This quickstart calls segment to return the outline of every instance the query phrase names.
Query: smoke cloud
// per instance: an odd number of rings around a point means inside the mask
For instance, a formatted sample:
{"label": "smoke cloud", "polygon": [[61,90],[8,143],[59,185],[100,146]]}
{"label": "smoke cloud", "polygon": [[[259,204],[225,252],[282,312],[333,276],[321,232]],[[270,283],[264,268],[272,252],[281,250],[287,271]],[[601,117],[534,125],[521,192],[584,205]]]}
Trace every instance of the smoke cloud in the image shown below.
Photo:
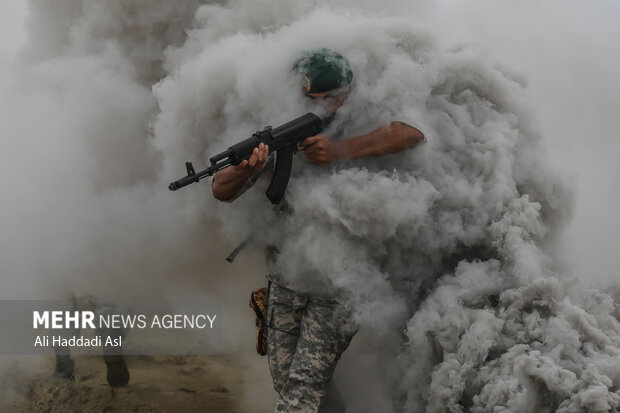
{"label": "smoke cloud", "polygon": [[[449,1],[408,3],[288,1],[211,3],[191,0],[176,2],[62,0],[52,4],[31,2],[27,22],[28,40],[3,102],[2,177],[4,192],[1,261],[6,295],[61,294],[73,285],[97,293],[170,294],[172,290],[193,298],[223,292],[229,296],[244,296],[251,282],[261,282],[259,271],[241,275],[213,264],[225,254],[221,234],[231,245],[252,235],[254,251],[276,244],[281,253],[275,267],[286,277],[309,290],[339,289],[348,297],[353,317],[362,329],[335,379],[346,389],[360,374],[369,378],[362,385],[376,390],[349,402],[356,411],[429,412],[497,411],[602,412],[620,408],[620,333],[616,297],[600,290],[583,289],[567,255],[576,230],[564,232],[573,214],[583,218],[583,194],[562,169],[568,159],[584,167],[575,149],[554,150],[568,136],[568,147],[579,148],[578,134],[557,122],[578,110],[566,102],[582,93],[600,98],[595,108],[613,113],[614,101],[604,89],[568,89],[570,72],[549,75],[539,58],[547,52],[558,60],[574,47],[586,53],[587,45],[572,43],[549,52],[533,42],[560,44],[577,15],[589,25],[601,22],[590,36],[606,38],[608,23],[571,1],[561,24],[549,19],[558,1],[535,15],[532,1],[509,10],[486,0],[466,9]],[[276,126],[317,108],[303,99],[291,68],[301,51],[316,47],[330,47],[348,57],[355,75],[353,92],[328,130],[336,138],[363,134],[396,119],[416,124],[428,142],[400,154],[316,168],[298,154],[286,198],[294,214],[285,214],[269,207],[262,181],[230,205],[213,200],[205,183],[171,194],[166,185],[181,176],[186,159],[203,166],[211,156],[268,124]],[[597,130],[603,141],[611,136],[610,118],[603,118]],[[556,109],[543,105],[551,91],[559,96]],[[498,18],[480,22],[481,10],[492,11]],[[376,360],[377,367],[346,362],[357,359]],[[530,17],[534,20],[529,31],[518,31]],[[613,70],[604,68],[602,78],[612,79]],[[221,280],[226,271],[234,273],[235,280]]]}

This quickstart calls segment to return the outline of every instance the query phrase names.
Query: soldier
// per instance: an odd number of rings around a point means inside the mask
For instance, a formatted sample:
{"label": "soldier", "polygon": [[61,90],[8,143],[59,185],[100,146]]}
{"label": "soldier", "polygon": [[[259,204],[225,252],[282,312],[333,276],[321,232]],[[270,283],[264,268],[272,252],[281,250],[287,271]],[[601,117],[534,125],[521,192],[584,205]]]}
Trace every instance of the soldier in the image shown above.
{"label": "soldier", "polygon": [[[288,282],[282,274],[271,272],[267,276],[269,281],[267,355],[274,386],[278,394],[276,412],[318,412],[338,360],[349,344],[356,330],[343,304],[344,298],[337,294],[332,296],[301,290]],[[424,140],[424,134],[400,118],[365,135],[336,139],[320,134],[302,141],[300,145],[309,162],[316,165],[326,165],[342,161],[396,153],[415,146]],[[345,102],[353,88],[353,73],[347,60],[337,52],[323,48],[304,52],[293,68],[300,78],[303,93],[318,104],[322,111],[324,124],[336,119],[337,111]],[[212,193],[216,199],[230,203],[248,189],[264,171],[272,171],[266,165],[272,162],[267,145],[260,144],[249,158],[238,165],[224,169],[215,174],[212,183]],[[273,262],[273,253],[277,254],[277,248],[267,248],[271,253],[268,262]]]}
{"label": "soldier", "polygon": [[[106,367],[106,376],[108,384],[112,387],[124,386],[128,384],[130,376],[122,351],[115,348],[103,347],[103,357]],[[74,362],[71,356],[71,347],[60,347],[54,346],[56,361],[56,365],[53,374],[54,377],[63,379],[74,380],[75,376],[74,367]],[[94,311],[100,313],[104,313],[112,310],[113,306],[105,303],[88,294],[74,292],[70,301],[71,310],[83,310]],[[97,328],[97,334],[103,337],[112,336],[110,337],[126,336],[126,331],[121,328]],[[64,330],[62,334],[68,338],[78,333],[79,329],[68,330]]]}

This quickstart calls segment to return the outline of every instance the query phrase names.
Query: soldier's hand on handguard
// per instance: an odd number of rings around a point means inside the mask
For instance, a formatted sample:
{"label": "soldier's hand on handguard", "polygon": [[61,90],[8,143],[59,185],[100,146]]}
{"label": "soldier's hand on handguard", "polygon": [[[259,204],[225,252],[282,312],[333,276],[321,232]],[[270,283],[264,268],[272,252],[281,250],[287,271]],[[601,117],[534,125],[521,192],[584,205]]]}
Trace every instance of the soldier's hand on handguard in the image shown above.
{"label": "soldier's hand on handguard", "polygon": [[267,160],[269,153],[269,146],[261,142],[260,145],[254,149],[249,159],[243,161],[237,165],[233,167],[236,171],[253,174],[263,169]]}
{"label": "soldier's hand on handguard", "polygon": [[303,150],[309,162],[320,165],[326,165],[343,158],[343,152],[338,142],[333,141],[322,134],[317,135],[303,140],[299,145]]}
{"label": "soldier's hand on handguard", "polygon": [[227,202],[233,200],[251,176],[264,168],[269,154],[269,146],[262,143],[254,149],[251,155],[248,159],[241,162],[237,165],[226,168],[215,173],[212,182],[212,192],[214,197],[219,200]]}

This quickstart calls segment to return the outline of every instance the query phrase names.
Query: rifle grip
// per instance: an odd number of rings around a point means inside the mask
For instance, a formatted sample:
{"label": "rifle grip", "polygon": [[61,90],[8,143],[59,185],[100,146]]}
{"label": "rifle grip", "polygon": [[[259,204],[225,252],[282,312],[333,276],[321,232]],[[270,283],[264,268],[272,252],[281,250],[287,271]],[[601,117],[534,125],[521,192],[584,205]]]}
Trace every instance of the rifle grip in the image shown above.
{"label": "rifle grip", "polygon": [[292,168],[294,151],[292,147],[288,146],[280,149],[276,152],[276,159],[274,175],[268,188],[266,194],[271,203],[275,205],[279,204],[283,197],[288,184]]}

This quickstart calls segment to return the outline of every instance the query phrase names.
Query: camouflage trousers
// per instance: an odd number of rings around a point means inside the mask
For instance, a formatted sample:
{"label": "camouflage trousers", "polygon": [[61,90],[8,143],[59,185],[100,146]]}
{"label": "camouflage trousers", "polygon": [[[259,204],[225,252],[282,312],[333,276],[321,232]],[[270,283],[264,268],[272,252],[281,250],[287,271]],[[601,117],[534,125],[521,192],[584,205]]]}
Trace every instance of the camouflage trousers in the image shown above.
{"label": "camouflage trousers", "polygon": [[348,346],[356,330],[351,324],[349,315],[337,301],[297,292],[272,283],[269,295],[268,314],[269,323],[267,356],[274,386],[279,396],[275,412],[294,412],[313,413],[318,412],[339,358]]}

